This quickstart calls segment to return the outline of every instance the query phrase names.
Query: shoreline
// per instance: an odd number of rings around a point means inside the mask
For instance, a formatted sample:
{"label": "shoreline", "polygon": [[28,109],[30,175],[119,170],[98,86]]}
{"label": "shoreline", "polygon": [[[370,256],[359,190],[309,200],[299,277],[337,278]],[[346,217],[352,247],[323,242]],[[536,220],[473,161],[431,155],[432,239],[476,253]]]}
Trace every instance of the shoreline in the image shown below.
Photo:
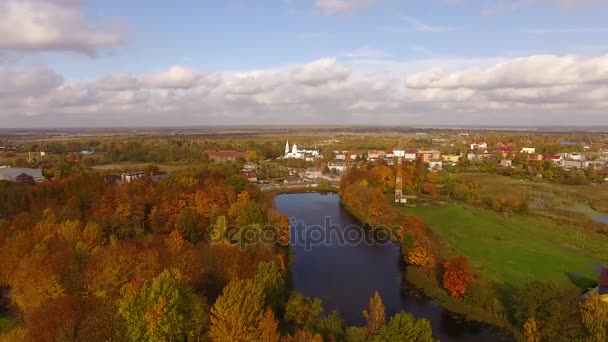
{"label": "shoreline", "polygon": [[[436,284],[432,283],[432,279],[425,275],[423,270],[413,266],[405,264],[401,258],[400,266],[402,277],[401,281],[403,285],[420,296],[426,297],[441,307],[445,310],[461,319],[495,330],[506,337],[516,339],[518,331],[506,317],[493,317],[495,320],[482,319],[483,312],[478,312],[468,305],[463,301],[454,299],[448,296],[442,288]],[[369,223],[369,220],[365,216],[346,204],[340,201],[341,206],[356,219],[366,226],[375,229],[374,225]],[[432,238],[437,242],[438,237],[432,234]]]}

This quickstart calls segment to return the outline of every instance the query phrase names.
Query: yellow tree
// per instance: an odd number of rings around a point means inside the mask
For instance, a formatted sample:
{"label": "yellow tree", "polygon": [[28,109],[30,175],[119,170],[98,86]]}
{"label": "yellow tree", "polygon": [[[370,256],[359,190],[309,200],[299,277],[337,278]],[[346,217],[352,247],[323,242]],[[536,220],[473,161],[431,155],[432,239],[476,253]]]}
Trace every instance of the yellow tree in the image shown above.
{"label": "yellow tree", "polygon": [[211,340],[216,342],[235,341],[252,342],[260,340],[260,333],[259,328],[262,317],[262,313],[264,301],[263,289],[258,286],[251,280],[246,280],[234,279],[224,289],[221,295],[214,304],[211,310],[211,321],[210,334]]}
{"label": "yellow tree", "polygon": [[278,342],[280,338],[280,335],[278,331],[278,319],[277,321],[271,308],[267,308],[263,316],[259,326],[260,342]]}
{"label": "yellow tree", "polygon": [[604,302],[597,291],[592,291],[586,299],[581,305],[581,315],[584,324],[590,334],[590,341],[595,341],[599,342],[608,340],[608,336],[607,332],[608,328],[608,303]]}

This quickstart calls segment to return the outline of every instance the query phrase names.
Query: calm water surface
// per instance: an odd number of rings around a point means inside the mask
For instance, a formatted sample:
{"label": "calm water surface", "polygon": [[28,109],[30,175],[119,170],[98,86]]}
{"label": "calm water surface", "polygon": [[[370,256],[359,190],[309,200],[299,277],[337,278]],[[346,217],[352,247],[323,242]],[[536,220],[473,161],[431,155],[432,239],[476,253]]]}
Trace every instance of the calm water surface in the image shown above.
{"label": "calm water surface", "polygon": [[[366,324],[361,312],[367,308],[369,299],[377,289],[386,305],[387,315],[391,316],[402,310],[409,311],[417,317],[430,319],[434,336],[442,341],[486,341],[509,340],[490,328],[458,319],[427,298],[411,294],[403,287],[400,263],[401,258],[399,246],[389,243],[361,243],[349,245],[342,245],[334,238],[330,243],[314,245],[309,249],[302,243],[295,243],[293,247],[295,251],[295,262],[292,269],[294,288],[309,297],[318,297],[322,299],[327,312],[338,311],[348,324],[362,326]],[[314,225],[325,226],[326,219],[331,217],[332,229],[342,229],[361,225],[358,221],[341,207],[339,196],[335,194],[300,193],[278,195],[275,204],[278,210],[308,226]],[[292,237],[302,229],[302,225],[292,224]],[[366,229],[358,227],[360,232]]]}

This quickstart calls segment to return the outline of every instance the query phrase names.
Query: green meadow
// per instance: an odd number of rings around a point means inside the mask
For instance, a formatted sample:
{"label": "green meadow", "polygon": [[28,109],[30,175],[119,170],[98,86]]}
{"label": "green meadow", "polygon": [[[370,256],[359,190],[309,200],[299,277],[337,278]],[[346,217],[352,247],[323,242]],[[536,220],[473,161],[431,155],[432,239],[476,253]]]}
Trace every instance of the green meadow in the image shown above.
{"label": "green meadow", "polygon": [[406,214],[422,216],[432,231],[444,241],[444,252],[448,255],[466,255],[474,267],[477,274],[508,287],[517,287],[529,280],[555,281],[565,284],[574,284],[582,288],[590,287],[597,279],[597,270],[594,266],[601,264],[608,258],[608,236],[592,232],[579,231],[576,227],[531,215],[527,216],[515,215],[506,218],[492,211],[481,208],[453,204],[441,207],[429,207],[401,208]]}

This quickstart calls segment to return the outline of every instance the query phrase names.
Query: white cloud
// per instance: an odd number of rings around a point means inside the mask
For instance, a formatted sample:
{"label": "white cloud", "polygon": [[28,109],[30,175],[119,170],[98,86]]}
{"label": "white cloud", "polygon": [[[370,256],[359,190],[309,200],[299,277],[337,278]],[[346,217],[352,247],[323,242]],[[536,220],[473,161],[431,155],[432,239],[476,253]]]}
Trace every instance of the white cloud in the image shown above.
{"label": "white cloud", "polygon": [[93,56],[101,49],[112,47],[124,43],[124,36],[122,30],[116,26],[97,26],[88,21],[85,15],[83,0],[1,0],[0,5],[0,50],[27,51],[73,51]]}
{"label": "white cloud", "polygon": [[5,96],[25,95],[30,96],[38,96],[46,93],[60,86],[63,82],[63,78],[48,68],[31,68],[18,72],[0,69],[0,97]]}
{"label": "white cloud", "polygon": [[201,79],[202,75],[197,71],[182,66],[176,65],[167,70],[150,75],[143,80],[143,84],[147,87],[154,88],[166,88],[170,89],[191,88]]}
{"label": "white cloud", "polygon": [[409,76],[406,82],[408,87],[414,89],[433,88],[454,89],[459,88],[482,89],[513,88],[526,88],[603,83],[608,83],[608,55],[594,58],[583,58],[575,56],[565,56],[561,57],[550,55],[539,55],[523,58],[519,58],[495,65],[486,69],[471,69],[452,72],[446,72],[440,69],[434,69]]}
{"label": "white cloud", "polygon": [[343,14],[352,13],[359,10],[376,5],[382,2],[384,0],[315,0],[315,7],[322,13],[326,15],[336,15]]}
{"label": "white cloud", "polygon": [[340,124],[574,124],[608,124],[608,56],[589,57],[540,55],[508,60],[463,60],[387,61],[374,63],[370,70],[357,63],[341,64],[334,58],[327,58],[300,65],[235,73],[212,73],[175,66],[165,71],[146,75],[118,74],[91,81],[65,81],[49,69],[0,70],[0,120],[4,126],[108,126],[246,124],[295,124],[299,123]]}
{"label": "white cloud", "polygon": [[313,86],[334,81],[344,81],[349,77],[350,73],[349,69],[337,63],[335,58],[326,58],[324,59],[320,59],[304,65],[294,70],[291,75],[292,79],[296,82]]}

